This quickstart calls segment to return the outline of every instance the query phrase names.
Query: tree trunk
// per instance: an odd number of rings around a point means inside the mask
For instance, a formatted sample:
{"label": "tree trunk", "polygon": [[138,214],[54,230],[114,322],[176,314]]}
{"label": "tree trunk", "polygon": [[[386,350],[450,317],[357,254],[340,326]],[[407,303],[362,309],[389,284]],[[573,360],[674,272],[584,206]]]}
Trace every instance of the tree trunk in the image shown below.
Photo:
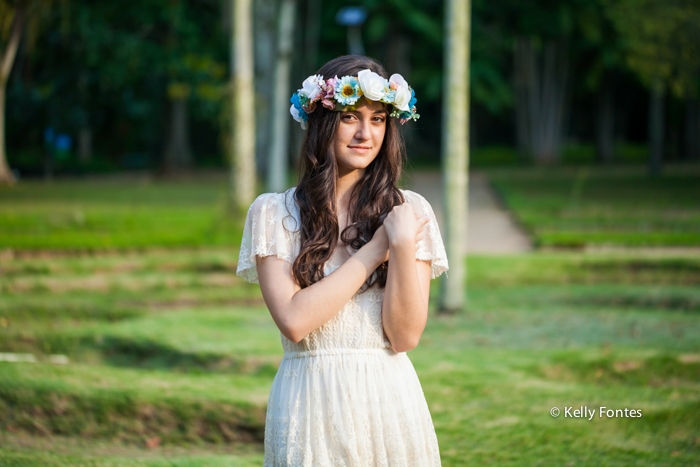
{"label": "tree trunk", "polygon": [[78,153],[79,159],[81,163],[85,164],[90,162],[92,158],[92,133],[91,128],[87,127],[79,128],[78,137]]}
{"label": "tree trunk", "polygon": [[516,125],[516,145],[519,154],[522,160],[532,157],[531,150],[532,144],[529,137],[530,133],[528,114],[527,71],[527,66],[521,40],[519,38],[515,43],[515,47],[513,55],[514,59],[514,72],[513,83],[515,91],[516,104],[515,109]]}
{"label": "tree trunk", "polygon": [[612,83],[609,77],[603,77],[600,93],[597,102],[597,111],[598,117],[596,121],[596,139],[597,155],[599,162],[606,164],[611,163],[613,159],[614,147],[614,105]]}
{"label": "tree trunk", "polygon": [[187,96],[171,96],[169,102],[170,111],[166,145],[163,160],[163,166],[164,172],[169,173],[190,169],[192,166],[192,155],[190,146],[189,127]]}
{"label": "tree trunk", "polygon": [[664,88],[660,79],[652,84],[650,91],[649,122],[649,171],[652,176],[660,175],[663,156],[664,142]]}
{"label": "tree trunk", "polygon": [[687,160],[697,161],[700,160],[700,99],[696,98],[692,99],[688,98],[686,101],[685,137],[685,152]]}
{"label": "tree trunk", "polygon": [[7,161],[5,146],[5,106],[6,82],[0,84],[0,185],[5,184],[14,184],[16,181],[15,177],[11,170]]}
{"label": "tree trunk", "polygon": [[272,147],[269,156],[269,162],[267,170],[267,185],[269,191],[280,193],[287,189],[288,179],[289,127],[290,90],[291,86],[290,80],[291,64],[293,52],[293,36],[296,8],[296,0],[282,0],[279,18],[278,44],[275,74],[275,89],[273,117]]}
{"label": "tree trunk", "polygon": [[252,16],[251,12],[252,0],[230,0],[234,2],[232,10],[233,18],[233,25],[231,39],[231,81],[230,85],[232,104],[232,126],[230,146],[231,154],[231,185],[230,198],[235,209],[240,212],[245,212],[254,200],[256,175],[255,170],[255,104]]}
{"label": "tree trunk", "polygon": [[0,184],[14,184],[17,180],[10,168],[7,160],[5,131],[6,89],[16,56],[24,27],[25,19],[25,7],[24,3],[20,2],[15,9],[15,13],[12,22],[9,39],[7,45],[0,55]]}
{"label": "tree trunk", "polygon": [[82,72],[78,81],[78,87],[80,99],[80,105],[81,109],[79,121],[78,140],[78,157],[80,162],[84,164],[89,163],[92,158],[92,130],[90,126],[90,99],[88,85],[88,80],[87,73]]}
{"label": "tree trunk", "polygon": [[275,105],[274,98],[274,83],[276,62],[275,58],[276,46],[275,42],[278,24],[278,12],[275,0],[257,0],[253,6],[254,10],[253,14],[255,23],[254,31],[255,39],[254,43],[255,93],[256,113],[255,117],[256,125],[256,155],[255,160],[258,173],[268,173],[269,154],[272,149],[272,125]]}
{"label": "tree trunk", "polygon": [[[545,164],[559,161],[566,118],[569,89],[569,64],[565,39],[546,42],[542,53],[538,54],[535,50],[531,39],[520,37],[517,41],[515,53],[521,55],[516,60],[521,77],[516,77],[516,83],[522,80],[520,91],[526,97],[518,97],[517,105],[525,105],[527,110],[520,117],[518,124],[522,125],[521,120],[527,119],[527,141],[530,145],[529,152],[533,155],[535,162]],[[526,140],[521,135],[521,141]]]}
{"label": "tree trunk", "polygon": [[440,313],[455,313],[465,307],[466,267],[464,257],[467,228],[469,139],[469,86],[471,23],[471,0],[448,0],[445,10],[446,37],[444,55],[444,89],[450,93],[443,92],[442,141],[444,217],[446,229],[445,234],[445,245],[450,266],[449,277],[441,279]]}

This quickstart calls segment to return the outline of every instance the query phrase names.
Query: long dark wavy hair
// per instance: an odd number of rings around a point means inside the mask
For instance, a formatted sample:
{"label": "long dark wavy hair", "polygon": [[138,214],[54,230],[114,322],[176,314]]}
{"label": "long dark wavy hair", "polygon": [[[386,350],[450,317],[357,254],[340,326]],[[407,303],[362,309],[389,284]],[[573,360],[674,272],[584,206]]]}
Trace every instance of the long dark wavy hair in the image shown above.
{"label": "long dark wavy hair", "polygon": [[[331,257],[338,243],[339,229],[336,198],[338,171],[333,149],[333,143],[343,112],[329,110],[319,104],[314,111],[308,115],[307,128],[300,152],[299,180],[295,192],[295,199],[300,211],[300,251],[293,264],[293,274],[302,289],[324,278],[324,265]],[[349,221],[341,236],[342,241],[356,251],[368,242],[393,207],[404,202],[404,198],[397,185],[402,172],[406,155],[405,144],[396,118],[387,116],[385,136],[379,154],[366,169],[364,177],[356,184],[351,193],[349,208]],[[368,69],[387,79],[389,75],[380,63],[369,57],[358,55],[344,55],[329,61],[316,72],[326,79],[348,75],[355,76],[363,69]],[[388,262],[384,262],[363,285],[363,291],[377,283],[382,289],[386,285]],[[383,103],[388,113],[392,111],[391,105]]]}

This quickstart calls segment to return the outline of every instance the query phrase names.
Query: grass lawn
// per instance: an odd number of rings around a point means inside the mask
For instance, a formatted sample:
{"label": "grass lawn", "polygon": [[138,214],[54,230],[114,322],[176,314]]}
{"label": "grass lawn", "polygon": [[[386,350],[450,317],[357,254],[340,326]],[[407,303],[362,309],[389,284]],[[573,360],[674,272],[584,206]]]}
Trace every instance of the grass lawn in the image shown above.
{"label": "grass lawn", "polygon": [[[0,363],[0,465],[261,465],[265,402],[282,352],[277,328],[261,302],[258,290],[234,277],[233,249],[143,253],[136,258],[128,255],[18,259],[3,263],[0,341],[0,351],[21,351],[36,354],[37,363]],[[555,252],[496,257],[469,257],[469,310],[451,318],[432,313],[419,347],[409,354],[419,374],[437,431],[444,465],[687,465],[700,462],[700,325],[699,258],[671,258]],[[641,409],[642,418],[565,418],[564,407]],[[60,366],[47,361],[55,353],[67,354],[72,363]],[[549,414],[550,407],[560,407],[562,415],[555,419]],[[100,287],[95,287],[94,274],[99,274]]]}
{"label": "grass lawn", "polygon": [[141,248],[152,246],[168,247],[225,245],[232,246],[240,241],[241,225],[226,213],[227,181],[225,177],[215,177],[211,180],[189,181],[152,181],[146,178],[129,178],[74,180],[59,180],[49,183],[28,180],[11,187],[1,187],[0,196],[0,248],[31,249],[84,250]]}
{"label": "grass lawn", "polygon": [[[193,182],[187,187],[163,185],[56,183],[51,187],[23,183],[0,195],[0,245],[16,250],[42,248],[42,255],[4,254],[0,259],[0,352],[31,353],[37,362],[0,362],[0,466],[262,466],[266,399],[282,355],[280,334],[265,307],[258,288],[235,276],[240,227],[216,208],[223,185]],[[434,308],[440,280],[432,282],[431,313],[419,346],[409,353],[420,378],[437,430],[443,465],[679,466],[700,465],[700,256],[687,253],[616,253],[538,250],[530,254],[468,257],[468,309],[456,316],[439,316]],[[538,187],[538,174],[527,176],[497,172],[495,179],[535,214],[567,189],[554,183]],[[681,181],[659,190],[645,208],[651,219],[663,219],[670,204],[698,214],[688,198],[696,189]],[[75,205],[103,221],[62,224]],[[641,418],[599,416],[601,408],[641,410]],[[94,251],[79,253],[96,232],[121,242],[93,243]],[[592,419],[567,417],[566,407],[595,409]],[[580,191],[580,211],[598,197],[587,186]],[[622,198],[610,204],[621,217],[635,204]],[[68,364],[51,363],[57,354],[68,356]],[[620,181],[618,194],[634,190]],[[561,409],[558,418],[549,414],[552,406]]]}
{"label": "grass lawn", "polygon": [[700,246],[700,166],[668,167],[663,175],[657,178],[650,177],[645,166],[629,167],[580,167],[491,169],[487,172],[495,189],[539,247],[578,247],[607,245],[622,246]]}

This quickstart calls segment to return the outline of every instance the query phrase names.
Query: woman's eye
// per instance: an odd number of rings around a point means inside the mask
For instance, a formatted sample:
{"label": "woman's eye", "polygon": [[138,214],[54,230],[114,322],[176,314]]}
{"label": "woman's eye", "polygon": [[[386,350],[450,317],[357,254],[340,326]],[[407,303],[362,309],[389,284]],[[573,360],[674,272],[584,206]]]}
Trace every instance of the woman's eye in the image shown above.
{"label": "woman's eye", "polygon": [[[351,114],[347,114],[349,115],[345,115],[341,118],[344,120],[350,121],[351,118],[355,118],[355,116]],[[381,123],[385,121],[385,118],[383,117],[374,117],[374,121]]]}

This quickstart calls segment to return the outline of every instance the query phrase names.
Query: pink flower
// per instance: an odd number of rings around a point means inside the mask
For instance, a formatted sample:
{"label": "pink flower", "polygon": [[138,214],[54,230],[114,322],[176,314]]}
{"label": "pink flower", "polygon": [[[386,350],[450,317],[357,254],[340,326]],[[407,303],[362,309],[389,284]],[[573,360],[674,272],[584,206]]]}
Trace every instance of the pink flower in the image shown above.
{"label": "pink flower", "polygon": [[326,98],[324,98],[322,102],[323,106],[329,109],[329,110],[333,110],[335,107],[335,102],[330,99]]}
{"label": "pink flower", "polygon": [[327,93],[325,97],[331,97],[334,95],[335,91],[334,89],[339,79],[336,74],[335,78],[331,78],[327,80],[326,81],[326,89],[325,87],[326,93]]}
{"label": "pink flower", "polygon": [[397,83],[393,82],[390,83],[390,88],[391,90],[395,90],[399,87]]}
{"label": "pink flower", "polygon": [[312,113],[316,108],[316,102],[310,102],[306,104],[308,105],[306,106],[302,106],[303,109],[308,113]]}

